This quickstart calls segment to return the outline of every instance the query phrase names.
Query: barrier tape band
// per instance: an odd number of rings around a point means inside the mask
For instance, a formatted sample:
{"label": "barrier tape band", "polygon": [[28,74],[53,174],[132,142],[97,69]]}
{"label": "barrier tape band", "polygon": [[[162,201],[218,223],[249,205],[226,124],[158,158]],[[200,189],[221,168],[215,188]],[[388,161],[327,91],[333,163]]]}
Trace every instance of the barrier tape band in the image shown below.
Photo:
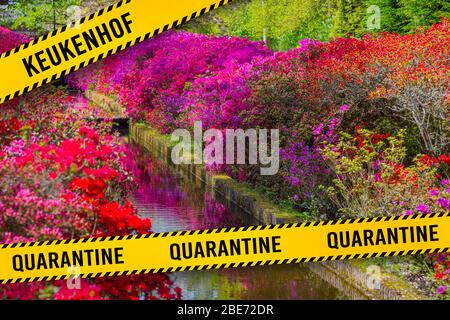
{"label": "barrier tape band", "polygon": [[143,41],[155,36],[162,32],[183,24],[190,20],[226,4],[232,0],[123,0],[69,25],[63,27],[14,49],[0,54],[0,69],[3,75],[0,87],[0,104],[8,101],[36,88],[58,79],[66,75]]}
{"label": "barrier tape band", "polygon": [[110,237],[74,239],[0,245],[0,283],[4,284],[56,280],[73,278],[73,267],[80,269],[76,277],[88,278],[211,269],[311,262],[391,256],[449,252],[450,246],[450,213],[405,216],[366,218],[335,221],[327,221],[203,230],[186,231]]}

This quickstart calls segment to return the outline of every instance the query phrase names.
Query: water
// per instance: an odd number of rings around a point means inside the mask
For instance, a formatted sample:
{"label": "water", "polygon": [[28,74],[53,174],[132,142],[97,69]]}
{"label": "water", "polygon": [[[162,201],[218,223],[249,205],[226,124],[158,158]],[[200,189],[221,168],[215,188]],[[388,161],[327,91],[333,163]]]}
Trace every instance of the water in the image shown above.
{"label": "water", "polygon": [[[132,197],[132,201],[137,208],[140,215],[151,219],[153,231],[158,232],[214,228],[238,226],[257,223],[249,218],[229,211],[222,205],[214,200],[208,193],[173,173],[166,167],[136,145],[127,144],[128,168],[133,174],[138,186]],[[254,267],[174,273],[175,284],[183,289],[183,299],[346,299],[350,297],[341,292],[304,266],[298,265],[279,265],[273,266]]]}

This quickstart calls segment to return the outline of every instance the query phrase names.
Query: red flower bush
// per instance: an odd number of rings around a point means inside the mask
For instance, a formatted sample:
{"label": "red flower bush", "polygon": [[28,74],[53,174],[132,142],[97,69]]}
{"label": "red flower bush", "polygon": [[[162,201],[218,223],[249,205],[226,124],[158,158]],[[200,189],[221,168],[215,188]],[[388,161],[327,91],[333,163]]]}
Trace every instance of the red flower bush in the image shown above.
{"label": "red flower bush", "polygon": [[[92,111],[93,106],[81,104],[61,90],[45,87],[2,105],[0,122],[0,243],[26,242],[59,239],[81,238],[91,236],[108,236],[150,232],[151,220],[139,218],[130,202],[125,201],[128,191],[129,179],[122,165],[123,150],[120,140],[109,132],[107,123],[102,124],[99,128],[84,120]],[[87,280],[82,280],[80,289],[69,289],[64,281],[47,283],[0,285],[0,299],[36,299],[40,298],[69,299],[180,299],[181,289],[175,288],[168,274],[158,274]],[[0,51],[8,50],[28,39],[0,27]]]}

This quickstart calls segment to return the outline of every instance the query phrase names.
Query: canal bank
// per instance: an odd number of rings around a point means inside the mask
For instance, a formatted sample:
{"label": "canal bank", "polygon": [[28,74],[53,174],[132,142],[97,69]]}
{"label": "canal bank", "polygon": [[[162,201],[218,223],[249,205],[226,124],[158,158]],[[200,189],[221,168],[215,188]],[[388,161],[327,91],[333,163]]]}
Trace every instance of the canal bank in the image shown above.
{"label": "canal bank", "polygon": [[[130,123],[130,140],[146,149],[152,157],[157,159],[178,176],[184,177],[191,185],[207,191],[215,201],[222,204],[230,211],[238,214],[242,217],[249,217],[259,224],[271,224],[298,221],[299,218],[277,206],[262,196],[225,175],[214,175],[207,171],[200,165],[173,165],[171,158],[171,150],[172,146],[169,140],[144,124]],[[328,283],[331,284],[341,292],[346,292],[346,298],[361,299],[365,298],[378,299],[421,299],[426,298],[418,293],[416,288],[412,287],[409,283],[391,274],[380,273],[375,276],[381,280],[374,284],[374,274],[367,271],[372,269],[369,260],[356,260],[354,261],[339,261],[320,263],[313,263],[305,264],[306,267]],[[99,106],[109,107],[114,100],[96,93],[88,93],[87,96]]]}

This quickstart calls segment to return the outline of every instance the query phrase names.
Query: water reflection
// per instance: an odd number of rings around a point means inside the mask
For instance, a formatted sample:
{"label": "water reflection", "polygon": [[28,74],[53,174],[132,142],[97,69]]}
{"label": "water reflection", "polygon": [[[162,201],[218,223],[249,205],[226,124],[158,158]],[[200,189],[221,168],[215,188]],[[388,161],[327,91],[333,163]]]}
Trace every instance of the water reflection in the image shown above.
{"label": "water reflection", "polygon": [[[152,219],[152,229],[157,232],[229,227],[248,224],[249,217],[242,218],[228,211],[224,206],[213,199],[209,194],[192,183],[176,175],[137,146],[129,144],[127,148],[128,169],[132,172],[138,187],[133,196],[133,201],[141,215]],[[349,298],[305,267],[297,265],[280,265],[245,268],[177,273],[173,275],[177,285],[183,289],[183,299],[342,299]]]}

